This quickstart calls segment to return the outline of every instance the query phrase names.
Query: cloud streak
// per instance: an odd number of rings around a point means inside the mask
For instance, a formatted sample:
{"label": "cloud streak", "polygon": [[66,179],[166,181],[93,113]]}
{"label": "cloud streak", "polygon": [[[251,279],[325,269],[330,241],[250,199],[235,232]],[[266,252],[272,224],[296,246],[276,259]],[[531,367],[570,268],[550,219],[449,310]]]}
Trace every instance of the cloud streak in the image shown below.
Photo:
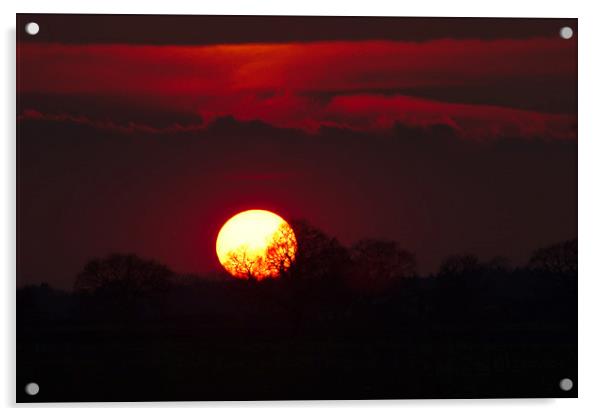
{"label": "cloud streak", "polygon": [[[41,43],[27,43],[18,45],[19,80],[17,89],[21,93],[123,97],[141,103],[152,100],[171,110],[177,108],[184,112],[195,111],[206,123],[222,116],[232,116],[240,120],[258,120],[280,127],[294,128],[315,132],[325,125],[364,131],[387,129],[397,123],[419,126],[434,124],[448,124],[466,138],[486,138],[510,134],[528,137],[575,138],[576,114],[551,113],[539,103],[562,100],[574,94],[576,79],[576,43],[554,38],[533,39],[475,40],[442,39],[423,42],[391,41],[335,41],[296,43],[193,46],[107,45],[72,45]],[[420,89],[445,91],[450,88],[465,90],[464,100],[446,99],[444,91],[435,99],[420,96]],[[522,92],[535,79],[538,87],[529,95]],[[505,105],[497,103],[497,95],[505,96]],[[53,113],[63,113],[64,109],[57,108]]]}

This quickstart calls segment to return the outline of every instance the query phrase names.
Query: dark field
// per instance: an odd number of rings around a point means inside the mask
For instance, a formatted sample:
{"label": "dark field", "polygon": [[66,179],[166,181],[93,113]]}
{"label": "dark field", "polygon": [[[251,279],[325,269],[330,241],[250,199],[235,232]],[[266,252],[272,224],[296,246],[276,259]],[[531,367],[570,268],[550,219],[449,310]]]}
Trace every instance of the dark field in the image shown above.
{"label": "dark field", "polygon": [[[17,383],[18,401],[136,401],[443,398],[529,397],[577,397],[577,279],[564,269],[498,267],[489,262],[443,270],[437,276],[396,278],[383,290],[358,290],[339,278],[301,279],[292,275],[277,281],[215,281],[180,279],[159,294],[88,292],[64,293],[43,285],[18,290]],[[38,396],[26,396],[22,387],[31,380],[41,385]],[[576,383],[571,392],[563,392],[557,383],[567,376]]]}

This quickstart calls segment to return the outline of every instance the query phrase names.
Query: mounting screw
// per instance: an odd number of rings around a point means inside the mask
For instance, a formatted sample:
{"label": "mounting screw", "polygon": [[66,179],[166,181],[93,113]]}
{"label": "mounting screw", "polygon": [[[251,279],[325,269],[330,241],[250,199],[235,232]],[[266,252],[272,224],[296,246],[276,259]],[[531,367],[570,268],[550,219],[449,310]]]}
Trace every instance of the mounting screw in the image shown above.
{"label": "mounting screw", "polygon": [[34,22],[30,22],[25,25],[25,29],[26,33],[33,36],[39,33],[40,28],[38,24]]}
{"label": "mounting screw", "polygon": [[559,385],[560,389],[564,391],[570,391],[573,387],[573,381],[569,378],[565,378],[561,380],[560,379]]}
{"label": "mounting screw", "polygon": [[38,384],[34,382],[30,382],[32,383],[28,383],[25,387],[25,391],[28,395],[33,396],[37,395],[38,394],[40,389]]}
{"label": "mounting screw", "polygon": [[560,33],[561,38],[565,39],[567,40],[572,38],[573,36],[573,29],[570,27],[566,26],[561,28],[559,33]]}

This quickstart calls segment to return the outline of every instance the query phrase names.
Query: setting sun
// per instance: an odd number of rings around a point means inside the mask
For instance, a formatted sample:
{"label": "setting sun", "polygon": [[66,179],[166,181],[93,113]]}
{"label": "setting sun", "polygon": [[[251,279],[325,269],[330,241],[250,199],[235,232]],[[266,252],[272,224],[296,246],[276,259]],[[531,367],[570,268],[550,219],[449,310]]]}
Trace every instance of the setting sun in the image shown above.
{"label": "setting sun", "polygon": [[229,219],[222,227],[218,235],[216,243],[216,251],[220,262],[231,275],[238,278],[259,280],[278,277],[290,267],[295,258],[297,243],[292,227],[281,217],[269,211],[263,210],[249,210],[240,213]]}

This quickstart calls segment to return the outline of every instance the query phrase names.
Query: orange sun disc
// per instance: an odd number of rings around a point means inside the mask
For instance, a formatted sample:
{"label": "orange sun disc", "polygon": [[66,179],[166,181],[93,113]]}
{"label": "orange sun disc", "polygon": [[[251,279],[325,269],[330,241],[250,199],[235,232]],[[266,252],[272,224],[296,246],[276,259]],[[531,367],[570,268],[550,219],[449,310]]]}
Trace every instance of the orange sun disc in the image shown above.
{"label": "orange sun disc", "polygon": [[230,274],[237,278],[259,280],[279,277],[291,266],[295,258],[297,247],[296,237],[291,226],[281,217],[269,211],[263,210],[249,210],[237,214],[228,220],[222,227],[218,235],[216,243],[216,250],[219,261]]}

